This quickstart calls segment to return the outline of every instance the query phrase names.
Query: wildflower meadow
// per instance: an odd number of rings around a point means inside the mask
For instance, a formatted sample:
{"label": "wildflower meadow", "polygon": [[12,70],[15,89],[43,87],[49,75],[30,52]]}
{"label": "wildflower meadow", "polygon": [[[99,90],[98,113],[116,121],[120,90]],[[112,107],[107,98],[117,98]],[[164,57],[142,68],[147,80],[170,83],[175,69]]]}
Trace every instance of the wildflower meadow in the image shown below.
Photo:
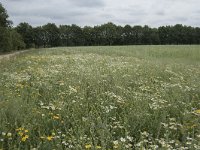
{"label": "wildflower meadow", "polygon": [[147,149],[154,150],[160,149],[165,150],[178,149],[176,150],[200,149],[200,46],[123,46],[106,47],[81,47],[51,48],[32,50],[23,53],[9,59],[0,59],[0,149],[3,150],[69,150],[143,150]]}

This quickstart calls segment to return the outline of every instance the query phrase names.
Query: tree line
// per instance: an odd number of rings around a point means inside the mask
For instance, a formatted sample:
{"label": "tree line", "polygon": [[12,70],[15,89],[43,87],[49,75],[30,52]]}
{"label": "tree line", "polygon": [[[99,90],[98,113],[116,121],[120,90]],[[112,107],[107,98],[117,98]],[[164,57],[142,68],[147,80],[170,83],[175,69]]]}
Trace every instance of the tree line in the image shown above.
{"label": "tree line", "polygon": [[11,21],[8,20],[8,16],[6,11],[0,3],[0,52],[12,50],[17,50],[27,48],[53,47],[62,46],[94,46],[117,45],[156,45],[163,44],[161,45],[170,44],[200,44],[200,28],[198,27],[185,26],[181,24],[179,24],[172,26],[163,26],[156,28],[152,28],[146,25],[144,26],[134,26],[126,25],[123,27],[110,22],[102,25],[91,27],[89,26],[81,27],[74,24],[70,25],[63,25],[57,26],[53,23],[49,23],[43,26],[33,27],[27,23],[21,23],[16,27],[11,27]]}
{"label": "tree line", "polygon": [[74,24],[72,25],[60,25],[58,28],[54,23],[49,23],[43,26],[37,27],[33,27],[27,23],[21,23],[14,29],[21,34],[26,44],[27,48],[32,47],[46,47],[67,46],[93,46],[116,45],[142,45],[175,44],[200,44],[200,28],[196,27],[196,28],[179,24],[172,26],[164,26],[157,28],[151,28],[147,25],[143,26],[133,26],[127,25],[123,27],[122,26],[118,26],[110,22],[99,26],[90,27],[86,26],[82,28]]}

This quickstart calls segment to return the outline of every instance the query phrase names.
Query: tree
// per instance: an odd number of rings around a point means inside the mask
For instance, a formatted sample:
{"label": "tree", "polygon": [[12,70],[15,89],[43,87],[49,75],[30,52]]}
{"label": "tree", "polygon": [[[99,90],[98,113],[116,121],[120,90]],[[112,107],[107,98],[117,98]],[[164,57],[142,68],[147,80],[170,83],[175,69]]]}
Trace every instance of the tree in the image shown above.
{"label": "tree", "polygon": [[74,40],[75,36],[74,38],[74,32],[73,34],[72,27],[69,25],[61,25],[59,28],[60,34],[59,32],[60,36],[61,46],[74,46],[75,45]]}
{"label": "tree", "polygon": [[70,32],[71,36],[71,39],[74,45],[72,46],[83,46],[85,41],[83,40],[85,40],[84,37],[83,33],[82,28],[74,24],[72,24],[71,27],[71,34]]}
{"label": "tree", "polygon": [[132,27],[129,25],[125,25],[125,27],[123,29],[122,38],[124,46],[125,45],[130,45],[134,43],[134,37]]}
{"label": "tree", "polygon": [[9,51],[12,49],[12,44],[10,38],[11,40],[11,35],[9,31],[9,28],[8,28],[10,24],[10,21],[8,19],[8,15],[5,9],[0,2],[0,52],[4,52]]}
{"label": "tree", "polygon": [[101,40],[97,42],[100,43],[102,45],[113,45],[114,41],[115,42],[117,35],[117,29],[116,25],[110,22],[109,23],[101,25],[102,26],[98,26],[96,27],[97,31],[97,35],[98,33],[97,37],[100,38],[97,40]]}
{"label": "tree", "polygon": [[14,30],[8,29],[7,29],[0,27],[0,34],[1,32],[0,37],[0,52],[8,52],[12,50],[18,50],[23,49],[25,48],[25,44],[22,39],[21,35]]}
{"label": "tree", "polygon": [[20,23],[16,28],[16,31],[20,34],[21,34],[22,37],[26,45],[26,48],[29,48],[34,47],[33,34],[33,30],[32,26],[25,22],[22,22],[24,23]]}
{"label": "tree", "polygon": [[151,28],[148,27],[150,26],[145,25],[142,30],[144,30],[141,32],[143,32],[142,36],[142,40],[141,43],[145,45],[150,44],[148,45],[152,44],[151,32]]}
{"label": "tree", "polygon": [[25,43],[23,41],[22,36],[13,29],[11,27],[12,22],[8,20],[8,16],[9,17],[5,9],[0,2],[0,52],[7,52],[13,50],[17,50],[25,48]]}
{"label": "tree", "polygon": [[0,27],[0,52],[6,52],[11,51],[12,48],[11,35],[8,29],[4,27]]}
{"label": "tree", "polygon": [[151,28],[151,33],[150,37],[151,39],[151,44],[157,45],[160,44],[160,40],[158,30],[157,28],[153,28],[152,30]]}
{"label": "tree", "polygon": [[171,29],[173,33],[172,36],[173,34],[172,38],[174,42],[174,44],[183,44],[183,40],[184,34],[183,36],[184,33],[182,24],[178,24],[174,26],[171,28]]}
{"label": "tree", "polygon": [[0,4],[0,26],[3,27],[7,27],[11,25],[12,23],[12,22],[8,20],[8,16],[9,17],[6,10],[5,9],[1,3]]}
{"label": "tree", "polygon": [[103,42],[101,34],[101,30],[100,26],[94,26],[93,30],[94,28],[94,41],[93,45],[97,46],[102,45],[103,45],[104,41]]}
{"label": "tree", "polygon": [[142,26],[137,26],[139,25],[135,26],[134,26],[132,30],[133,30],[134,43],[132,44],[137,44],[138,45],[142,44],[143,30]]}
{"label": "tree", "polygon": [[[200,28],[198,27],[196,27],[195,30],[195,35],[194,35],[196,40],[195,43],[196,44],[200,44]],[[194,44],[194,43],[193,42],[193,44]]]}
{"label": "tree", "polygon": [[45,47],[46,47],[47,44],[48,46],[48,43],[46,35],[44,29],[41,27],[35,27],[37,28],[33,28],[33,41],[35,45],[36,48]]}
{"label": "tree", "polygon": [[84,45],[89,46],[90,46],[94,45],[95,41],[94,43],[94,36],[95,38],[94,33],[94,28],[87,26],[86,25],[83,29],[83,34],[85,43],[84,44]]}
{"label": "tree", "polygon": [[51,47],[55,47],[60,45],[59,30],[55,24],[53,23],[49,23],[43,26],[42,27],[42,28],[44,32],[44,40],[45,38],[47,45],[45,46]]}
{"label": "tree", "polygon": [[167,27],[162,26],[158,28],[158,32],[161,44],[169,44],[169,39],[168,41],[169,34],[169,30],[167,30]]}
{"label": "tree", "polygon": [[70,25],[72,26],[68,25],[61,25],[59,28],[59,32],[60,30],[59,36],[61,43],[61,45],[66,46],[83,46],[85,44],[85,40],[83,30],[82,28],[74,24]]}
{"label": "tree", "polygon": [[15,30],[11,30],[11,34],[12,44],[12,50],[17,50],[24,49],[26,46],[21,35]]}
{"label": "tree", "polygon": [[115,40],[113,44],[114,45],[123,45],[123,41],[122,37],[123,33],[123,27],[121,26],[116,26],[116,35]]}

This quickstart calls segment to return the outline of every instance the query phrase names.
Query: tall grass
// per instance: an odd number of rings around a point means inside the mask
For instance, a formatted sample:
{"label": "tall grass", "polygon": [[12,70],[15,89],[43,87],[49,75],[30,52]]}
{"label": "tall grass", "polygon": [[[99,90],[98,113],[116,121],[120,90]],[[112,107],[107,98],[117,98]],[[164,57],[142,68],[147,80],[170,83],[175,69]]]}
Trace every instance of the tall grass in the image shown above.
{"label": "tall grass", "polygon": [[8,61],[1,61],[0,67],[0,148],[7,149],[72,149],[76,150],[81,149],[152,149],[200,149],[200,71],[200,46],[125,46],[123,47],[89,47],[57,48],[33,50]]}

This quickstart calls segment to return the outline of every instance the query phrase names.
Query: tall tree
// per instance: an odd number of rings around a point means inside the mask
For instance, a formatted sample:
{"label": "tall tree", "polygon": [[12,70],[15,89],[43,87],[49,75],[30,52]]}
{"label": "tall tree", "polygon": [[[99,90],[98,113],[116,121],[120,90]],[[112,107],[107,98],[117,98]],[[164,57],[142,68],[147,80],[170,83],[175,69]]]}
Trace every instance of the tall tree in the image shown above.
{"label": "tall tree", "polygon": [[94,29],[92,27],[86,26],[83,28],[83,34],[85,43],[84,44],[84,45],[89,46],[95,45],[93,44],[95,43],[94,40],[95,35],[94,37],[95,33],[94,35]]}
{"label": "tall tree", "polygon": [[4,27],[1,27],[0,25],[0,52],[4,52],[11,51],[12,47],[11,36],[9,29],[8,29]]}
{"label": "tall tree", "polygon": [[18,50],[23,49],[27,46],[26,45],[24,42],[22,36],[15,30],[13,29],[10,31],[11,35],[12,49],[13,50]]}
{"label": "tall tree", "polygon": [[184,39],[183,41],[184,33],[184,32],[182,24],[178,24],[176,25],[173,27],[172,27],[171,31],[172,29],[173,34],[172,35],[172,39],[174,42],[174,44],[184,44]]}
{"label": "tall tree", "polygon": [[116,35],[115,40],[113,44],[114,45],[123,45],[123,41],[122,37],[123,33],[123,27],[121,26],[116,26]]}
{"label": "tall tree", "polygon": [[42,27],[37,27],[33,28],[33,41],[36,48],[45,47],[46,43],[44,42],[46,41],[44,36],[45,34],[44,33],[44,29],[43,31]]}
{"label": "tall tree", "polygon": [[1,3],[0,4],[0,52],[3,52],[10,51],[12,48],[11,35],[9,27],[11,24],[12,23],[8,20],[8,16],[7,12]]}
{"label": "tall tree", "polygon": [[132,44],[137,44],[138,45],[142,44],[143,30],[142,26],[136,25],[138,26],[134,26],[133,29],[134,43]]}
{"label": "tall tree", "polygon": [[42,27],[44,31],[45,36],[44,34],[44,36],[48,47],[55,47],[60,45],[59,30],[55,24],[53,23],[49,23],[45,25]]}
{"label": "tall tree", "polygon": [[149,26],[145,25],[142,30],[143,30],[142,40],[141,43],[145,45],[150,44],[152,44],[151,32],[151,28]]}
{"label": "tall tree", "polygon": [[9,17],[6,10],[5,9],[1,3],[0,4],[0,26],[3,27],[7,27],[11,25],[12,23],[9,19],[8,21],[8,17]]}
{"label": "tall tree", "polygon": [[16,31],[21,34],[22,37],[26,45],[26,48],[29,48],[34,47],[33,43],[34,45],[33,34],[33,30],[32,26],[25,22],[24,23],[20,23],[16,28]]}
{"label": "tall tree", "polygon": [[83,40],[85,40],[84,37],[83,33],[82,28],[74,24],[72,24],[71,27],[71,37],[74,44],[73,46],[83,46],[85,41]]}
{"label": "tall tree", "polygon": [[61,46],[74,46],[75,45],[74,40],[74,34],[72,30],[72,27],[69,25],[61,25],[59,28],[60,34],[59,32],[60,36]]}
{"label": "tall tree", "polygon": [[134,37],[132,27],[129,25],[125,25],[125,28],[124,26],[122,35],[123,43],[125,45],[132,45],[130,44],[134,43]]}
{"label": "tall tree", "polygon": [[102,45],[113,45],[114,41],[115,42],[117,35],[117,26],[114,24],[110,22],[105,24],[104,24],[99,27],[100,33],[100,38]]}
{"label": "tall tree", "polygon": [[[195,44],[200,44],[200,27],[196,27],[195,30],[195,36],[194,34],[196,41],[195,39]],[[193,44],[194,44],[194,43],[193,42]]]}
{"label": "tall tree", "polygon": [[151,28],[151,35],[150,36],[151,40],[151,44],[156,45],[160,44],[160,40],[158,30],[157,28],[153,28],[152,30]]}

